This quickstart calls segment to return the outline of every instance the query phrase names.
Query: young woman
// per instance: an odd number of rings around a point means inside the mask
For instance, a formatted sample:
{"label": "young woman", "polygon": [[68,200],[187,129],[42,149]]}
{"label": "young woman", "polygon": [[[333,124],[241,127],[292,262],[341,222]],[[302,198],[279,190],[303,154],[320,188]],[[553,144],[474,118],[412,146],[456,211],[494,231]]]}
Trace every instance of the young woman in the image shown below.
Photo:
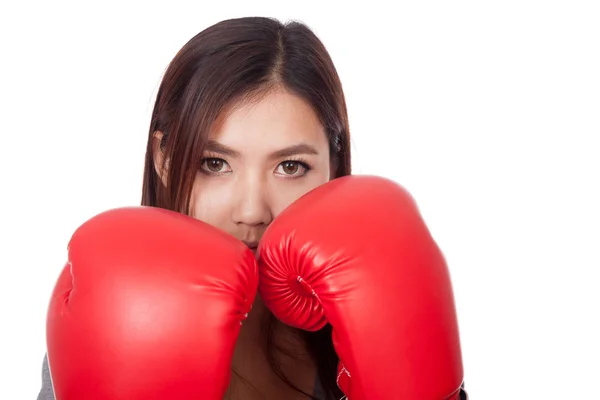
{"label": "young woman", "polygon": [[[348,118],[342,86],[331,58],[323,45],[308,27],[299,23],[282,24],[267,18],[242,18],[220,22],[192,38],[176,55],[166,72],[158,92],[149,130],[143,181],[142,205],[164,208],[191,216],[229,233],[255,251],[263,234],[274,218],[302,195],[332,179],[351,174]],[[231,364],[232,378],[225,399],[297,399],[338,400],[344,396],[337,384],[338,357],[333,347],[330,325],[315,332],[297,330],[277,321],[258,296],[241,328]],[[38,399],[49,400],[54,398],[46,361],[43,387]]]}
{"label": "young woman", "polygon": [[[285,208],[303,194],[333,178],[351,174],[348,118],[342,86],[333,63],[325,47],[307,26],[296,22],[284,25],[271,18],[242,18],[220,22],[195,36],[175,56],[165,74],[158,92],[150,125],[143,182],[142,204],[164,208],[190,215],[226,231],[254,248],[268,225]],[[234,399],[339,399],[343,396],[336,383],[337,357],[332,344],[330,327],[313,333],[292,329],[277,321],[262,304],[259,297],[242,328],[231,367],[233,372],[228,397]],[[38,400],[54,399],[47,365],[45,361],[43,386]]]}

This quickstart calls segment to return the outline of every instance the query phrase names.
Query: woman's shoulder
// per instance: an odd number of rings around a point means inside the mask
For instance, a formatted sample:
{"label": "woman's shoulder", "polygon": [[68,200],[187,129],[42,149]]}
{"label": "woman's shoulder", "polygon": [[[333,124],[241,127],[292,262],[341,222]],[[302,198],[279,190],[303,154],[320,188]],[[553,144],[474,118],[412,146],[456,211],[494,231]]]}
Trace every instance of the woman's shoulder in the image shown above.
{"label": "woman's shoulder", "polygon": [[37,400],[55,400],[55,398],[51,380],[50,372],[48,363],[47,354],[44,357],[42,367],[42,387],[38,395]]}
{"label": "woman's shoulder", "polygon": [[459,396],[460,394],[460,400],[468,400],[468,395],[464,387],[465,387],[464,382],[463,383],[461,386]]}

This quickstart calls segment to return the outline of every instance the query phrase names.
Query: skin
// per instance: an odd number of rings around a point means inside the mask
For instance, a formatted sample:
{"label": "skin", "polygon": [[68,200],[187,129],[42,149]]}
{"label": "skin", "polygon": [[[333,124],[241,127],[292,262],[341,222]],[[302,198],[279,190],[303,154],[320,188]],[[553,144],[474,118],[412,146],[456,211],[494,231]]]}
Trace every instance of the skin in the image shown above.
{"label": "skin", "polygon": [[[279,213],[302,195],[331,179],[332,168],[329,155],[329,147],[324,128],[309,104],[302,99],[282,89],[276,89],[254,101],[237,104],[225,113],[216,123],[195,181],[190,205],[192,216],[221,229],[241,240],[254,250],[267,227]],[[226,399],[307,399],[290,389],[271,371],[264,354],[264,336],[261,330],[261,319],[267,311],[259,296],[242,327],[232,363],[233,377]],[[292,382],[308,393],[312,393],[316,377],[316,368],[299,338],[290,328],[281,328],[276,338],[278,344],[294,354],[294,358],[282,356],[280,360],[284,371]],[[156,132],[155,140],[157,147],[162,133]],[[161,160],[157,158],[156,165],[162,165]]]}

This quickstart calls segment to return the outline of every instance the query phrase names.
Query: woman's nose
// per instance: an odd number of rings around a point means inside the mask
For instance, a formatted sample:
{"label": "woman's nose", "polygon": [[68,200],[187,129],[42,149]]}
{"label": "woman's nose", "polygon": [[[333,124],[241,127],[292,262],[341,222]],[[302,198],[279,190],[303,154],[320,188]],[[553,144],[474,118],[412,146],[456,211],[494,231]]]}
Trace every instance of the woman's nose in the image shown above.
{"label": "woman's nose", "polygon": [[246,177],[243,182],[237,185],[238,190],[235,194],[235,199],[232,214],[233,223],[252,226],[263,225],[269,225],[273,218],[273,214],[269,202],[269,197],[266,185],[264,181],[258,177]]}

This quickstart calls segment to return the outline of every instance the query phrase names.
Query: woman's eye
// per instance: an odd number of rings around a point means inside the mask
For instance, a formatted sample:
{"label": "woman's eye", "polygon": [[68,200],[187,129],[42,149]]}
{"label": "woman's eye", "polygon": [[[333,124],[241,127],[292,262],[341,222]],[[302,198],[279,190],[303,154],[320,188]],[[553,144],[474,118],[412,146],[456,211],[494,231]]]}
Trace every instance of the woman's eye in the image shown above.
{"label": "woman's eye", "polygon": [[205,158],[202,163],[202,168],[206,171],[210,173],[224,173],[229,172],[229,167],[228,163],[224,160],[219,158]]}
{"label": "woman's eye", "polygon": [[287,177],[293,177],[302,176],[309,170],[308,166],[304,163],[297,161],[285,161],[280,163],[277,170],[278,173]]}

